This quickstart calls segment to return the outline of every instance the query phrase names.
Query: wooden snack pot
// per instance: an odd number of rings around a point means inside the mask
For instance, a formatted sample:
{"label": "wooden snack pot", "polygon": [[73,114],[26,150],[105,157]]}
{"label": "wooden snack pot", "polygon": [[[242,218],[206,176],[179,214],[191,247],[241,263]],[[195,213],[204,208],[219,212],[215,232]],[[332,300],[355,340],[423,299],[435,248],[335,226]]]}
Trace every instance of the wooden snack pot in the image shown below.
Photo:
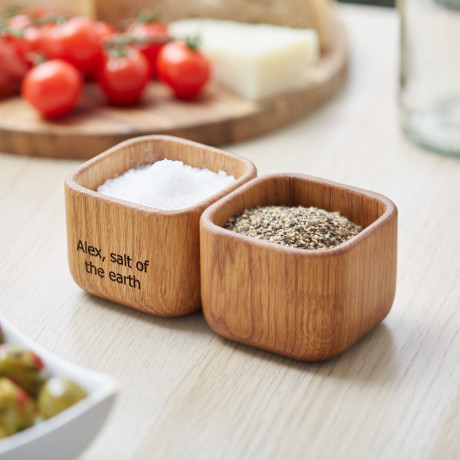
{"label": "wooden snack pot", "polygon": [[[200,308],[199,221],[202,212],[212,203],[256,176],[256,168],[250,161],[217,149],[182,139],[165,136],[147,136],[126,141],[85,163],[67,178],[65,184],[68,254],[71,273],[77,284],[85,290],[93,294],[145,312],[161,316],[173,316],[184,315]],[[166,158],[180,161],[198,168],[207,168],[215,172],[222,170],[235,177],[236,181],[195,206],[175,211],[161,210],[135,204],[101,194],[96,191],[97,187],[105,181],[141,164],[150,164]]]}
{"label": "wooden snack pot", "polygon": [[[226,338],[301,360],[314,361],[327,359],[340,354],[382,321],[390,310],[394,299],[396,283],[397,241],[397,208],[390,200],[379,194],[300,174],[276,174],[256,179],[215,203],[203,213],[200,224],[202,299],[205,318],[212,329]],[[222,227],[236,213],[248,208],[267,205],[312,206],[339,212],[353,222],[364,227],[363,231],[345,243],[332,249],[312,251],[288,247],[242,235]]]}

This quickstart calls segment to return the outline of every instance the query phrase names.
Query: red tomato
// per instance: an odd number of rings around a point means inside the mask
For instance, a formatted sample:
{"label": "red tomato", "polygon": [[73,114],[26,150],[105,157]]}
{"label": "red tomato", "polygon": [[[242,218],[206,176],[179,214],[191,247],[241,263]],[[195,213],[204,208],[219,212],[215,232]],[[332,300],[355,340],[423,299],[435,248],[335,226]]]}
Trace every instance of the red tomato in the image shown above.
{"label": "red tomato", "polygon": [[177,98],[184,99],[190,99],[196,97],[209,79],[210,75],[210,65],[207,59],[198,51],[186,41],[178,40],[166,44],[161,51],[158,58],[158,72],[159,78],[171,87]]}
{"label": "red tomato", "polygon": [[122,54],[117,56],[109,55],[105,57],[104,62],[98,73],[98,80],[107,99],[111,104],[118,105],[133,105],[138,103],[146,86],[149,81],[149,66],[147,60],[140,52],[133,48],[124,48]]}
{"label": "red tomato", "polygon": [[25,14],[18,14],[7,19],[8,28],[4,33],[4,38],[11,43],[12,43],[17,52],[27,60],[30,61],[30,53],[35,53],[40,50],[42,34],[42,29],[45,30],[44,28],[33,25],[33,19]]}
{"label": "red tomato", "polygon": [[16,95],[20,92],[21,80],[13,80],[0,72],[0,99],[1,99]]}
{"label": "red tomato", "polygon": [[146,57],[149,63],[151,76],[153,78],[157,76],[157,59],[159,54],[165,43],[148,43],[148,41],[157,41],[166,40],[170,37],[167,24],[159,22],[136,22],[128,28],[126,32],[129,35],[141,41],[145,41],[147,43],[138,44],[137,47],[142,54]]}
{"label": "red tomato", "polygon": [[24,76],[28,72],[29,67],[25,60],[18,53],[12,44],[4,38],[0,38],[0,98],[11,96],[20,92],[21,83]]}
{"label": "red tomato", "polygon": [[101,51],[101,47],[98,35],[93,26],[93,22],[89,19],[84,17],[74,17],[63,23],[59,24],[47,31],[42,40],[42,49],[47,56],[53,59],[62,59],[72,64],[81,71],[86,72],[90,71],[98,64],[98,60]]}
{"label": "red tomato", "polygon": [[102,21],[94,21],[92,25],[95,32],[98,38],[100,45],[99,52],[95,60],[95,64],[92,69],[85,72],[86,81],[93,81],[97,80],[97,73],[99,68],[103,65],[104,57],[104,50],[105,44],[113,38],[118,33],[117,29],[110,24],[106,22]]}
{"label": "red tomato", "polygon": [[8,18],[7,21],[8,26],[13,29],[17,29],[22,30],[31,25],[32,21],[31,17],[27,14],[19,13]]}
{"label": "red tomato", "polygon": [[100,42],[117,34],[118,32],[116,28],[110,24],[104,21],[97,21],[93,22],[93,28],[97,35]]}
{"label": "red tomato", "polygon": [[37,52],[40,50],[42,33],[41,29],[33,26],[30,26],[22,30],[23,35],[19,36],[15,35],[5,36],[6,39],[11,42],[19,54],[29,61],[30,53]]}
{"label": "red tomato", "polygon": [[21,92],[23,97],[34,107],[45,116],[50,117],[56,117],[64,115],[70,112],[75,105],[81,92],[83,83],[81,75],[77,69],[65,61],[56,59],[45,62],[30,70],[26,75],[23,81]]}
{"label": "red tomato", "polygon": [[10,25],[15,24],[28,22],[30,24],[32,20],[38,19],[42,19],[44,17],[48,14],[46,10],[37,7],[31,6],[22,6],[17,9],[17,13],[10,17],[7,20]]}

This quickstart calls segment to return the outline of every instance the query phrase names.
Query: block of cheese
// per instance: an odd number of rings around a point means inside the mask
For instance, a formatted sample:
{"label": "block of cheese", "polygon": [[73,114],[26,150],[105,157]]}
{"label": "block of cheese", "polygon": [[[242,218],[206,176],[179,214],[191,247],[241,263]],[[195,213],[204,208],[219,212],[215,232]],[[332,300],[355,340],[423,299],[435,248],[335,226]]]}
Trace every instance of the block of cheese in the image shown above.
{"label": "block of cheese", "polygon": [[178,38],[198,34],[201,38],[201,50],[210,59],[213,70],[213,78],[225,84],[244,97],[256,100],[287,91],[301,88],[307,85],[307,68],[317,61],[319,54],[319,45],[317,33],[311,29],[300,29],[262,24],[251,24],[220,20],[204,19],[185,19],[170,23],[172,34]]}

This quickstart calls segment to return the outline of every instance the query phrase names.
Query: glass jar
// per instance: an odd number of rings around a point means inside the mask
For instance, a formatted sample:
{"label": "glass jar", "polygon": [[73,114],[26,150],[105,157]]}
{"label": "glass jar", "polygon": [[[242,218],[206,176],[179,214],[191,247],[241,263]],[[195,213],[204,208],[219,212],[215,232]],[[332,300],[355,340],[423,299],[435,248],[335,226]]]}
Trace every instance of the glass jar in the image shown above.
{"label": "glass jar", "polygon": [[426,147],[443,153],[460,155],[460,0],[399,0],[398,5],[401,21],[400,86],[399,100],[400,114],[403,130],[410,139]]}

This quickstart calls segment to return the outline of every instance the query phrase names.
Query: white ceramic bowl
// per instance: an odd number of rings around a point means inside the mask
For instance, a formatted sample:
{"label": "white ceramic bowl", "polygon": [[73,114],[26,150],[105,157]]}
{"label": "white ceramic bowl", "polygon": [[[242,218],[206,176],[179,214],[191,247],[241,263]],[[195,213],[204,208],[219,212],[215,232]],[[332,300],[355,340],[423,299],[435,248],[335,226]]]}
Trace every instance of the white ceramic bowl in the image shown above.
{"label": "white ceramic bowl", "polygon": [[68,409],[53,417],[0,441],[0,460],[6,460],[31,459],[68,460],[75,458],[87,448],[108,415],[116,395],[116,384],[111,377],[81,368],[54,355],[35,343],[20,332],[0,314],[0,322],[6,342],[17,344],[32,350],[40,356],[48,373],[54,376],[67,377],[78,383],[88,392],[88,396]]}

